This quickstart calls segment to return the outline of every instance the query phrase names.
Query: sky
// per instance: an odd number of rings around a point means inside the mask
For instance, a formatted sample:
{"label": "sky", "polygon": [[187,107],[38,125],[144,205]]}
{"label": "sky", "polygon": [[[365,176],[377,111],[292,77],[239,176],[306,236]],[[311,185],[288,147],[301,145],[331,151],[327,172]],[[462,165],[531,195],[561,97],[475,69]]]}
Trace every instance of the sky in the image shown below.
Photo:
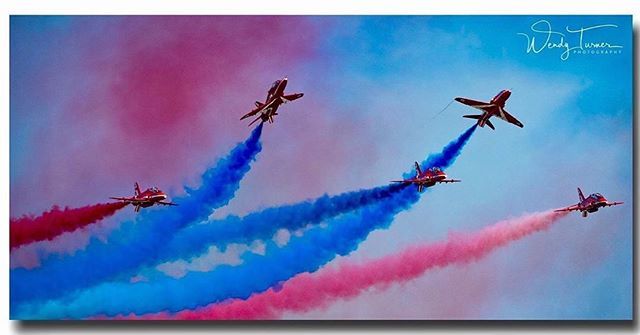
{"label": "sky", "polygon": [[[479,129],[447,174],[464,182],[437,186],[416,205],[397,216],[390,229],[373,232],[349,258],[365,260],[393,253],[410,244],[442,240],[449,231],[469,231],[524,213],[571,205],[578,201],[576,186],[587,194],[600,192],[611,200],[624,201],[626,205],[608,208],[586,218],[571,214],[547,232],[532,236],[495,252],[476,263],[436,270],[408,283],[373,292],[302,314],[287,314],[285,318],[532,319],[628,319],[632,312],[632,49],[630,16],[387,16],[190,17],[43,17],[15,16],[11,18],[10,185],[11,217],[40,213],[54,205],[77,206],[106,201],[109,196],[130,195],[136,180],[144,187],[157,186],[175,197],[210,163],[248,135],[250,128],[238,119],[263,97],[272,80],[288,76],[288,92],[305,92],[303,99],[284,105],[275,123],[264,127],[263,152],[230,204],[213,215],[243,214],[274,205],[385,184],[428,153],[436,151],[472,124],[461,116],[475,112],[455,102],[443,110],[457,96],[487,101],[504,88],[513,92],[505,108],[525,125],[523,129],[495,119],[496,130]],[[612,25],[584,32],[584,39],[623,46],[614,54],[571,54],[564,60],[558,48],[529,53],[526,35],[533,36],[532,25],[543,19],[577,46],[576,34],[565,31],[607,24]],[[104,234],[135,214],[125,210],[94,228]],[[69,251],[82,247],[87,231],[62,235]],[[231,248],[239,252],[261,248],[251,245]]]}

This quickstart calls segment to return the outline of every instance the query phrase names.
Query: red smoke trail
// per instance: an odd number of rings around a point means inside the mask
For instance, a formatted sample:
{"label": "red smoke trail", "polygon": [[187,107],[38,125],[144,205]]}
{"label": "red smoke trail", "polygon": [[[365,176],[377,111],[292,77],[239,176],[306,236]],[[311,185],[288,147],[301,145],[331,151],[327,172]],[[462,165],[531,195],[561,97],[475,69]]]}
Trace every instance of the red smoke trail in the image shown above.
{"label": "red smoke trail", "polygon": [[44,213],[37,217],[29,216],[25,216],[10,220],[10,248],[12,249],[28,243],[45,240],[50,240],[66,232],[70,232],[96,222],[104,218],[112,215],[118,210],[126,206],[126,203],[117,202],[115,203],[109,203],[92,205],[78,208],[68,208],[61,209],[55,205],[50,211]]}
{"label": "red smoke trail", "polygon": [[235,299],[194,310],[186,310],[175,314],[161,313],[141,316],[145,319],[269,319],[279,318],[286,311],[302,313],[313,309],[325,307],[335,300],[354,297],[366,290],[373,287],[383,288],[393,283],[409,281],[420,276],[428,270],[457,263],[466,263],[480,259],[495,249],[539,231],[547,229],[555,222],[567,214],[548,211],[502,221],[474,233],[450,233],[446,241],[410,247],[399,253],[364,263],[344,262],[336,266],[322,269],[314,274],[304,273],[285,282],[279,290],[270,289],[262,293],[255,294],[246,300]]}

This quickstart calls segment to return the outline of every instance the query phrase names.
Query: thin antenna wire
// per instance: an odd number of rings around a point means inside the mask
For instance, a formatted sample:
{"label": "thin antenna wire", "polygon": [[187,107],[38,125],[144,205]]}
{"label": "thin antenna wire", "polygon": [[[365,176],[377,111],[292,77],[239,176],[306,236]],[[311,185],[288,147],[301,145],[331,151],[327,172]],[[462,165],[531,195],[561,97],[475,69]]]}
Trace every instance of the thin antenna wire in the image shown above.
{"label": "thin antenna wire", "polygon": [[432,117],[430,118],[432,119],[436,118],[438,116],[446,110],[454,101],[455,100],[451,100],[443,109]]}

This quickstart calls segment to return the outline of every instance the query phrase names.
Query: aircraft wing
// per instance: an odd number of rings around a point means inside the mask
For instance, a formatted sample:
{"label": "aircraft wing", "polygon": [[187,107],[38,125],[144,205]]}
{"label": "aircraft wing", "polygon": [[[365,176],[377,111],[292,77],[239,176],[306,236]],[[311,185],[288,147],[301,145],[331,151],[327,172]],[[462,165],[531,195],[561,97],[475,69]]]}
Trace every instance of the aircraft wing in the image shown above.
{"label": "aircraft wing", "polygon": [[160,201],[156,202],[159,204],[173,206],[178,206],[178,204],[170,202]]}
{"label": "aircraft wing", "polygon": [[500,108],[499,111],[500,112],[495,115],[498,117],[509,123],[513,124],[521,128],[523,128],[523,124],[518,120],[510,114],[503,108]]}
{"label": "aircraft wing", "polygon": [[607,202],[605,206],[611,206],[620,205],[624,203],[625,202]]}
{"label": "aircraft wing", "polygon": [[445,179],[443,180],[438,181],[441,183],[452,183],[461,182],[461,180],[451,179]]}
{"label": "aircraft wing", "polygon": [[242,120],[251,116],[253,116],[268,109],[272,109],[277,100],[278,99],[272,99],[272,100],[266,103],[261,105],[250,112],[242,116],[240,120]]}
{"label": "aircraft wing", "polygon": [[134,198],[130,197],[109,197],[110,199],[122,201],[129,202],[134,202],[135,200]]}
{"label": "aircraft wing", "polygon": [[112,199],[122,201],[128,204],[137,205],[147,202],[146,200],[141,199],[137,199],[133,197],[110,197],[110,199]]}
{"label": "aircraft wing", "polygon": [[408,184],[417,182],[418,180],[414,178],[410,179],[404,180],[398,180],[390,181],[393,183],[406,183]]}
{"label": "aircraft wing", "polygon": [[580,208],[579,204],[574,205],[563,208],[554,210],[556,212],[565,212],[576,211],[580,210]]}
{"label": "aircraft wing", "polygon": [[455,100],[461,103],[480,110],[486,111],[487,109],[488,108],[495,107],[495,106],[487,102],[477,101],[478,100],[469,99],[461,97],[456,97]]}
{"label": "aircraft wing", "polygon": [[295,94],[283,95],[282,97],[285,102],[290,101],[292,101],[300,98],[305,94],[301,93],[293,93]]}
{"label": "aircraft wing", "polygon": [[261,108],[257,108],[246,114],[242,116],[240,120],[242,120],[257,114],[264,109],[262,106]]}

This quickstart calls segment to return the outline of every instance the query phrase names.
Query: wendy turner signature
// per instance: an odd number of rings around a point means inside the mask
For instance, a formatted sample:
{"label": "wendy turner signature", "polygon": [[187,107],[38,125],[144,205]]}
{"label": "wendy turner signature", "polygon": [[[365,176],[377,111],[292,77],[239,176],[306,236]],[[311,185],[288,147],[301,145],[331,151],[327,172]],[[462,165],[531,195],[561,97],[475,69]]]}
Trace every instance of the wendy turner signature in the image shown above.
{"label": "wendy turner signature", "polygon": [[[587,41],[586,36],[587,32],[599,29],[610,28],[616,28],[619,26],[612,24],[605,24],[583,27],[574,30],[566,27],[566,34],[562,32],[552,30],[550,22],[544,19],[536,22],[530,26],[531,34],[523,33],[517,33],[527,38],[527,53],[533,53],[537,54],[546,49],[561,49],[563,51],[560,57],[563,61],[568,59],[571,53],[597,53],[595,52],[588,52],[596,50],[600,53],[619,53],[622,51],[614,49],[622,49],[623,47],[619,45],[612,44],[606,41]],[[567,40],[569,36],[578,38],[577,46],[570,44]]]}

